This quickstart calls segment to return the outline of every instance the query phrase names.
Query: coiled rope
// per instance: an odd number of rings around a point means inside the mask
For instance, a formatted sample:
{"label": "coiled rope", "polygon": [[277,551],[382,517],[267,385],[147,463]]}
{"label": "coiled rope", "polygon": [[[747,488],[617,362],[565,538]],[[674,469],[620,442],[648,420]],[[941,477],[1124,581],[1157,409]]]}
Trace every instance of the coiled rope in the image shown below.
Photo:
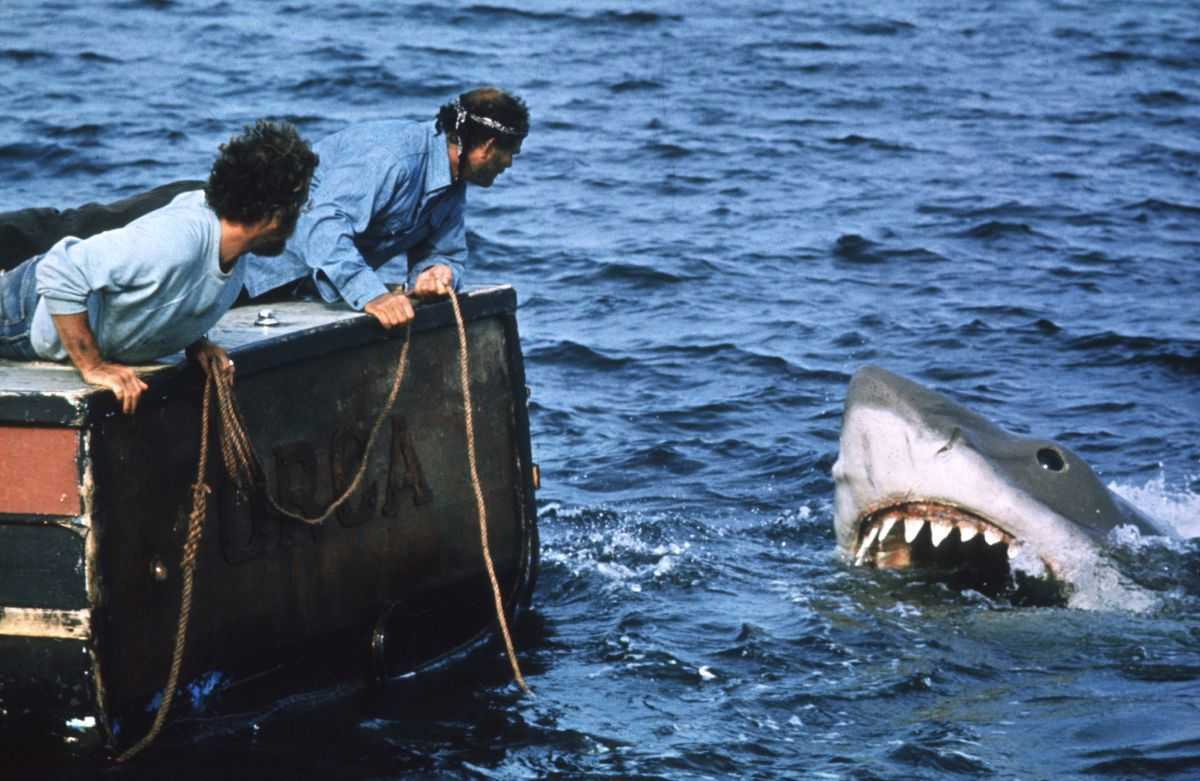
{"label": "coiled rope", "polygon": [[[151,744],[161,731],[173,702],[183,658],[190,615],[197,556],[207,509],[207,496],[211,490],[204,480],[206,475],[212,398],[215,391],[221,426],[221,452],[227,475],[241,491],[258,483],[271,506],[286,517],[309,524],[319,524],[329,518],[359,487],[367,468],[372,447],[394,403],[406,371],[412,328],[409,324],[397,363],[392,385],[385,403],[374,423],[355,475],[343,493],[318,516],[307,516],[284,509],[266,487],[263,469],[246,431],[244,421],[237,406],[229,376],[219,371],[209,372],[203,394],[199,455],[196,479],[192,487],[192,507],[182,557],[182,580],[181,601],[171,664],[161,701],[150,729],[140,741],[117,757],[117,763],[127,762]],[[480,526],[481,548],[492,590],[497,618],[514,678],[523,692],[530,693],[519,666],[505,616],[501,591],[490,552],[485,505],[478,475],[469,378],[470,374],[465,326],[456,293],[447,290],[457,326],[460,381],[462,392],[469,469]]]}

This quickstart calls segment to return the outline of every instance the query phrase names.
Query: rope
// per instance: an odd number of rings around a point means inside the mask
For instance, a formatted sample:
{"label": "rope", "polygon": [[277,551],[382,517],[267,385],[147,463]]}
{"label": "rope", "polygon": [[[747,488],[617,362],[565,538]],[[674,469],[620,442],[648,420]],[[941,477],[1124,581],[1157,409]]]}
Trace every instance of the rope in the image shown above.
{"label": "rope", "polygon": [[[118,763],[127,762],[151,744],[161,731],[174,699],[186,643],[187,630],[190,618],[196,561],[206,513],[209,487],[204,481],[207,469],[210,415],[214,390],[216,394],[222,433],[220,440],[222,457],[228,475],[239,488],[250,488],[264,473],[245,429],[245,423],[236,404],[229,377],[221,371],[210,371],[207,377],[203,397],[199,457],[187,538],[183,549],[182,564],[183,581],[175,644],[170,668],[160,704],[150,729],[140,741],[116,758]],[[311,518],[284,509],[264,486],[263,492],[276,511],[296,520],[312,524],[321,523],[333,514],[359,487],[368,466],[371,449],[384,422],[393,405],[405,373],[411,336],[411,325],[407,331],[388,398],[374,424],[363,452],[362,460],[349,486],[319,517]]]}
{"label": "rope", "polygon": [[[264,472],[247,434],[245,424],[236,403],[229,377],[218,370],[208,374],[204,390],[201,419],[200,449],[187,536],[183,550],[181,603],[171,664],[161,701],[150,730],[140,741],[117,758],[118,763],[127,762],[151,744],[160,733],[172,705],[182,664],[191,609],[195,570],[210,489],[204,481],[206,475],[212,398],[215,389],[221,427],[221,454],[228,475],[241,490],[263,480]],[[467,342],[464,323],[456,294],[451,289],[448,293],[456,321],[459,349],[459,364],[470,475],[479,519],[482,553],[492,589],[497,617],[509,662],[516,681],[523,692],[530,693],[519,666],[505,616],[501,591],[490,552],[485,504],[478,474],[470,387]],[[273,508],[287,517],[309,524],[319,524],[326,520],[359,488],[369,463],[369,454],[394,403],[406,371],[412,330],[411,324],[407,330],[388,397],[374,423],[354,477],[343,493],[318,516],[310,517],[282,508],[264,484],[263,492]]]}
{"label": "rope", "polygon": [[[225,375],[221,375],[216,387],[224,434],[222,441],[222,454],[227,472],[238,487],[244,489],[263,481],[264,471],[249,439],[229,381]],[[336,499],[318,516],[308,516],[283,508],[264,484],[263,492],[272,508],[286,517],[311,525],[321,524],[334,514],[361,485],[369,463],[369,455],[392,408],[406,372],[412,330],[411,325],[406,328],[405,339],[397,363],[392,384],[387,399],[374,422],[362,455],[361,461],[350,483],[341,495]]]}
{"label": "rope", "polygon": [[516,681],[523,692],[530,693],[519,666],[505,616],[501,592],[489,548],[486,510],[477,468],[472,407],[470,391],[468,354],[465,328],[457,296],[453,290],[448,290],[449,297],[456,321],[458,335],[460,382],[462,390],[469,470],[479,519],[482,552],[493,594],[496,613],[508,659]]}
{"label": "rope", "polygon": [[182,664],[191,609],[195,567],[205,519],[209,487],[204,481],[207,469],[208,446],[212,389],[216,382],[208,382],[204,389],[201,423],[200,449],[196,478],[192,487],[192,509],[189,517],[187,538],[183,549],[181,606],[178,618],[172,661],[159,708],[149,731],[141,740],[118,757],[116,762],[124,763],[138,754],[153,742],[161,730],[172,705]]}

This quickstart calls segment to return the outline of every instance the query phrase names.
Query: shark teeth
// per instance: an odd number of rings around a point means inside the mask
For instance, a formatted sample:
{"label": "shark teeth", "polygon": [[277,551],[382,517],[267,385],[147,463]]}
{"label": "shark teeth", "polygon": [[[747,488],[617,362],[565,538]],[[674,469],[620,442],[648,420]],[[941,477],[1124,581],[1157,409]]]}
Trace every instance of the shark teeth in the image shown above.
{"label": "shark teeth", "polygon": [[[1002,543],[1007,546],[1007,559],[1016,556],[1020,545],[1012,536],[988,521],[956,508],[931,502],[909,502],[881,510],[868,517],[863,523],[854,558],[856,565],[871,565],[884,568],[905,567],[917,561],[928,561],[930,556],[953,557],[960,553],[966,554],[967,549],[957,547],[968,543],[994,548]],[[925,526],[929,527],[928,545],[923,534]],[[892,534],[897,527],[903,528],[903,535]],[[977,537],[983,537],[979,543],[971,543]],[[944,549],[950,553],[934,553]]]}
{"label": "shark teeth", "polygon": [[932,520],[930,523],[932,544],[935,548],[939,546],[951,532],[955,528],[954,524],[943,520]]}
{"label": "shark teeth", "polygon": [[879,530],[879,526],[872,526],[864,538],[860,547],[855,561],[856,565],[861,565],[867,552],[877,537]]}
{"label": "shark teeth", "polygon": [[904,520],[904,534],[905,542],[911,544],[917,537],[925,524],[924,518],[910,518]]}

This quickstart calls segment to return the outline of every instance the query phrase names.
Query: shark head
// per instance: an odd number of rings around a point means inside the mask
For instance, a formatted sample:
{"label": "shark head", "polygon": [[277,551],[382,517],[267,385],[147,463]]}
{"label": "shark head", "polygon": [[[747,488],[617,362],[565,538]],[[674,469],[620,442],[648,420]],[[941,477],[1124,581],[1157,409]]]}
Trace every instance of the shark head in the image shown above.
{"label": "shark head", "polygon": [[864,367],[853,376],[846,395],[838,458],[832,469],[835,486],[834,526],[840,551],[856,564],[881,568],[937,568],[945,571],[953,583],[987,592],[1004,590],[1017,582],[1032,589],[1038,601],[1065,602],[1078,607],[1118,606],[1144,610],[1149,596],[1126,584],[1101,548],[1113,529],[1130,524],[1145,534],[1170,535],[1169,529],[1151,520],[1108,490],[1082,458],[1057,441],[1014,436],[945,396],[878,367]]}

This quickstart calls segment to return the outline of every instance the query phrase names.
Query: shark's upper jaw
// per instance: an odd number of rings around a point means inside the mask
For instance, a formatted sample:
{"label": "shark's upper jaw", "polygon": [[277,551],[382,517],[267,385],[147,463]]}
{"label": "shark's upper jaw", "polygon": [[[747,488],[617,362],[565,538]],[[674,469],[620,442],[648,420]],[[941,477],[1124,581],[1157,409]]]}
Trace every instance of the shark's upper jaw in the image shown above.
{"label": "shark's upper jaw", "polygon": [[[957,587],[974,589],[986,593],[997,593],[1008,589],[1013,582],[1012,562],[1023,558],[1030,549],[1005,528],[964,508],[941,502],[908,500],[881,505],[863,513],[858,524],[854,550],[854,564],[884,569],[917,568],[940,571]],[[1037,555],[1047,583],[1057,587],[1053,563]]]}

